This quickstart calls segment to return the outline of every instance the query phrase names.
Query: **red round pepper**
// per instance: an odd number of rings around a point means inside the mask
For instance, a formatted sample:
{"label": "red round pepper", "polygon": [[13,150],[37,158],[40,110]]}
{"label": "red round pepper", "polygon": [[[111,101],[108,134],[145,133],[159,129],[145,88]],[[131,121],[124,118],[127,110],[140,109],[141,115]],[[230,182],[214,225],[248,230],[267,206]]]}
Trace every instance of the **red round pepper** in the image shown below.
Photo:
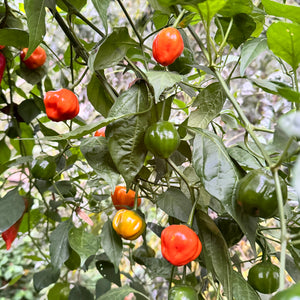
{"label": "red round pepper", "polygon": [[48,118],[54,121],[62,121],[72,119],[78,115],[79,111],[79,102],[77,96],[71,91],[67,89],[61,89],[56,91],[49,91],[45,94],[44,101],[46,112]]}
{"label": "red round pepper", "polygon": [[6,60],[4,55],[0,52],[0,85],[1,83],[5,69],[6,64]]}
{"label": "red round pepper", "polygon": [[176,266],[180,266],[185,265],[194,260],[200,255],[202,249],[202,245],[198,236],[192,229],[185,225],[170,225],[163,230],[161,236],[161,250],[163,257],[167,260],[172,264]]}
{"label": "red round pepper", "polygon": [[[134,206],[135,197],[135,193],[134,191],[130,189],[127,194],[126,189],[126,187],[122,186],[116,186],[115,190],[113,194],[111,194],[113,204],[117,210],[124,209],[133,208]],[[141,198],[138,197],[137,199],[138,205],[139,207],[141,203]]]}
{"label": "red round pepper", "polygon": [[94,133],[94,136],[100,136],[105,137],[105,133],[106,127],[103,127],[101,128]]}
{"label": "red round pepper", "polygon": [[184,43],[182,37],[180,33],[177,29],[172,27],[167,27],[169,28],[162,29],[156,36],[153,41],[152,50],[154,59],[163,66],[167,66],[171,64],[180,56],[183,51],[184,47]]}
{"label": "red round pepper", "polygon": [[26,55],[28,51],[28,48],[24,48],[21,52],[20,54],[21,60],[26,66],[29,69],[35,69],[40,67],[45,63],[47,56],[45,51],[42,47],[38,46],[29,57],[28,59],[24,60]]}

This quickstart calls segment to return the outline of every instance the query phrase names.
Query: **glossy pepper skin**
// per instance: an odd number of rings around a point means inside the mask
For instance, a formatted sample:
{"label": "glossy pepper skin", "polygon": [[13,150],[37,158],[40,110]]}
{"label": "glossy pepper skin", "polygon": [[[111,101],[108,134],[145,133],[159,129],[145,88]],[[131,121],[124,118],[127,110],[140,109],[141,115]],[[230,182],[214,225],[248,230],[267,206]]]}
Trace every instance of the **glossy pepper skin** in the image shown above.
{"label": "glossy pepper skin", "polygon": [[32,165],[31,172],[34,178],[44,180],[48,180],[52,178],[53,178],[56,173],[56,166],[55,159],[51,156],[48,156],[44,157],[39,157],[33,160]]}
{"label": "glossy pepper skin", "polygon": [[162,231],[161,236],[161,250],[163,257],[167,260],[172,264],[176,266],[180,266],[185,265],[194,260],[200,255],[202,249],[202,245],[199,238],[195,232],[190,228],[185,225],[182,224],[178,225],[171,225],[167,227]]}
{"label": "glossy pepper skin", "polygon": [[221,232],[226,242],[228,247],[231,247],[236,244],[241,240],[244,235],[241,229],[238,224],[231,216],[227,215],[221,215],[214,220],[215,223]]}
{"label": "glossy pepper skin", "polygon": [[198,300],[198,296],[196,292],[193,287],[185,285],[176,285],[169,290],[168,296],[168,300]]}
{"label": "glossy pepper skin", "polygon": [[133,251],[132,256],[133,260],[142,265],[144,264],[142,258],[146,257],[147,258],[155,257],[155,251],[149,246],[141,245],[143,246],[141,246]]}
{"label": "glossy pepper skin", "polygon": [[5,69],[6,65],[6,60],[4,55],[2,55],[4,54],[0,52],[0,85],[1,83]]}
{"label": "glossy pepper skin", "polygon": [[168,27],[161,30],[155,37],[153,41],[152,50],[153,56],[156,61],[163,66],[167,66],[171,64],[180,56],[183,51],[184,47],[184,43],[182,37],[180,33],[177,29],[172,27]]}
{"label": "glossy pepper skin", "polygon": [[65,88],[55,91],[50,91],[46,92],[44,99],[45,109],[46,107],[46,113],[49,119],[56,122],[68,120],[72,119],[78,115],[79,111],[79,102],[77,96],[71,91]]}
{"label": "glossy pepper skin", "polygon": [[145,221],[143,219],[138,213],[132,210],[122,209],[117,211],[116,215],[114,216],[112,224],[114,229],[118,235],[127,240],[134,240],[138,238],[144,231],[146,227]]}
{"label": "glossy pepper skin", "polygon": [[275,294],[271,299],[272,300],[300,300],[300,282],[297,283],[286,289]]}
{"label": "glossy pepper skin", "polygon": [[[135,195],[135,191],[134,191],[130,189],[127,194],[126,189],[126,187],[122,186],[116,186],[115,190],[113,194],[111,194],[113,204],[117,210],[124,209],[132,208],[134,207]],[[141,198],[138,197],[137,199],[138,205],[139,207],[141,203]]]}
{"label": "glossy pepper skin", "polygon": [[105,137],[105,133],[106,127],[103,127],[101,128],[94,133],[94,136],[100,136]]}
{"label": "glossy pepper skin", "polygon": [[[236,192],[236,202],[242,209],[246,214],[256,217],[269,218],[274,216],[277,212],[278,207],[274,179],[262,169],[259,169],[251,171],[244,177],[239,181]],[[282,193],[283,199],[284,204],[287,199],[287,187],[283,180],[280,177],[280,182]]]}
{"label": "glossy pepper skin", "polygon": [[47,56],[45,51],[42,47],[38,46],[29,57],[29,58],[25,60],[25,57],[28,51],[28,48],[24,48],[21,52],[20,54],[21,60],[26,66],[29,69],[36,69],[40,67],[45,63]]}
{"label": "glossy pepper skin", "polygon": [[249,270],[248,277],[248,281],[251,286],[258,291],[264,294],[269,294],[275,292],[279,287],[280,268],[273,264],[268,260],[266,260],[255,265]]}
{"label": "glossy pepper skin", "polygon": [[171,122],[167,121],[160,121],[155,123],[148,127],[145,133],[144,140],[145,146],[146,144],[147,149],[155,155],[164,158],[168,158],[178,147],[180,143],[180,137],[175,127]]}

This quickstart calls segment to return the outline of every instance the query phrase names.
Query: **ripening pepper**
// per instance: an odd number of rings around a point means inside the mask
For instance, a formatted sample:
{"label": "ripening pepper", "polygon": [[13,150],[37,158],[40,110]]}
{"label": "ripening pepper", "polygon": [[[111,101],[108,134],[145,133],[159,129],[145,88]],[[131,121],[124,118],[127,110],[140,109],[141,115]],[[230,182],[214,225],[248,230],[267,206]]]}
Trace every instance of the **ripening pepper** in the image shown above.
{"label": "ripening pepper", "polygon": [[100,136],[105,137],[105,133],[106,127],[103,127],[101,128],[94,133],[94,136]]}
{"label": "ripening pepper", "polygon": [[272,264],[270,260],[266,260],[259,263],[250,268],[248,275],[248,281],[251,286],[256,290],[264,294],[269,294],[275,292],[279,287],[280,268],[273,264]]}
{"label": "ripening pepper", "polygon": [[175,127],[171,122],[167,121],[160,121],[155,123],[148,127],[145,133],[144,140],[145,146],[146,144],[147,149],[155,155],[164,158],[168,158],[178,147],[180,143],[180,137]]}
{"label": "ripening pepper", "polygon": [[6,65],[6,60],[4,55],[0,52],[0,85],[1,83],[5,69]]}
{"label": "ripening pepper", "polygon": [[26,48],[22,49],[21,54],[20,52],[21,61],[25,64],[28,69],[36,69],[40,67],[45,63],[47,56],[45,51],[42,47],[38,46],[29,57],[25,60],[26,55],[28,51],[28,48]]}
{"label": "ripening pepper", "polygon": [[[135,191],[134,191],[130,189],[127,194],[126,187],[122,186],[116,186],[115,190],[113,194],[111,194],[113,204],[117,210],[124,209],[132,208],[134,207],[135,195]],[[138,204],[137,202],[138,206],[141,204],[141,198],[139,197],[137,198]]]}
{"label": "ripening pepper", "polygon": [[300,282],[298,282],[290,287],[275,294],[271,299],[272,300],[300,300]]}
{"label": "ripening pepper", "polygon": [[78,115],[79,111],[79,102],[77,96],[71,91],[65,88],[55,91],[50,91],[46,92],[44,99],[45,109],[46,107],[46,113],[49,119],[57,122],[59,121],[63,121],[72,119]]}
{"label": "ripening pepper", "polygon": [[195,291],[193,287],[186,285],[176,285],[169,290],[168,296],[168,300],[198,300],[198,296],[196,291]]}
{"label": "ripening pepper", "polygon": [[31,173],[34,178],[44,180],[48,180],[52,178],[53,178],[56,173],[56,166],[55,159],[51,156],[48,156],[44,157],[39,157],[33,160],[32,164]]}
{"label": "ripening pepper", "polygon": [[162,231],[161,236],[161,250],[163,257],[167,260],[172,264],[176,266],[180,266],[185,265],[194,260],[200,255],[202,249],[202,245],[199,238],[195,232],[190,228],[185,225],[182,224],[178,225],[171,225],[167,227]]}
{"label": "ripening pepper", "polygon": [[180,56],[183,51],[184,47],[184,43],[182,37],[180,33],[177,29],[172,27],[168,27],[161,30],[155,37],[153,41],[152,47],[152,51],[154,59],[160,64],[164,66],[167,66],[171,64]]}
{"label": "ripening pepper", "polygon": [[[251,171],[244,177],[238,182],[236,193],[236,203],[242,208],[243,212],[254,217],[271,218],[277,213],[278,207],[275,185],[275,182],[272,176],[267,173],[262,169],[257,169]],[[287,187],[284,181],[280,177],[280,183],[282,194],[284,204],[287,199]]]}
{"label": "ripening pepper", "polygon": [[139,237],[144,231],[146,227],[145,221],[143,219],[138,213],[132,210],[122,209],[118,210],[112,221],[113,227],[117,234],[121,236],[123,238],[129,240],[133,240]]}

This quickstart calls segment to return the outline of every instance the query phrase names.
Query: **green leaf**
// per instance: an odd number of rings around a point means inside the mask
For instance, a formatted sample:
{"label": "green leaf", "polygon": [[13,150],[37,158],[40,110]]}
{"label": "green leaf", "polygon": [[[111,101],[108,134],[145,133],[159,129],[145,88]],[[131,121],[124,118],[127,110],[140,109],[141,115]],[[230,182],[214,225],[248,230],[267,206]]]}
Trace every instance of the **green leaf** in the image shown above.
{"label": "green leaf", "polygon": [[[143,295],[143,294],[130,287],[125,285],[125,286],[119,288],[115,288],[110,290],[103,295],[97,298],[97,300],[108,300],[106,299],[115,300],[123,300],[127,295],[131,293],[135,293]],[[145,297],[146,299],[148,298],[146,297]]]}
{"label": "green leaf", "polygon": [[[68,2],[78,10],[80,11],[86,4],[87,2],[87,0],[73,0]],[[56,0],[57,4],[62,10],[67,11],[68,11],[68,7],[66,6],[62,0]]]}
{"label": "green leaf", "polygon": [[274,1],[266,0],[262,0],[262,3],[267,14],[288,19],[294,22],[300,23],[300,8],[299,6],[295,6],[284,4],[279,3]]}
{"label": "green leaf", "polygon": [[260,54],[264,51],[268,49],[267,40],[266,38],[262,37],[258,38],[256,38],[245,42],[245,43],[242,48],[241,53],[240,70],[241,76],[245,76],[244,75],[246,69],[253,60]]}
{"label": "green leaf", "polygon": [[21,132],[21,134],[20,138],[23,139],[22,142],[22,147],[21,149],[20,147],[20,143],[19,139],[11,139],[11,143],[17,151],[17,152],[23,156],[31,155],[32,153],[33,148],[35,144],[35,142],[33,138],[33,131],[31,127],[25,123],[24,122],[20,122],[19,124]]}
{"label": "green leaf", "polygon": [[9,28],[2,28],[4,29],[0,29],[0,39],[2,44],[8,46],[12,46],[16,48],[20,49],[28,47],[29,37],[28,33],[25,31],[19,29]]}
{"label": "green leaf", "polygon": [[150,117],[150,113],[142,113],[147,111],[149,107],[148,95],[148,91],[145,83],[141,82],[135,84],[129,89],[121,94],[111,109],[108,117],[115,117],[128,114],[133,112],[141,114],[127,118],[120,119],[109,125],[106,129],[106,135],[108,139],[108,146],[110,154],[116,167],[125,180],[127,185],[129,186],[143,166],[147,151],[147,150],[144,144],[144,133],[149,123]]}
{"label": "green leaf", "polygon": [[[299,282],[300,280],[300,270],[299,265],[298,267],[296,263],[297,259],[296,257],[295,261],[291,256],[286,254],[285,258],[286,260],[286,270],[295,282]],[[281,253],[280,252],[276,252],[276,257],[280,260]],[[290,251],[292,247],[289,247],[288,245],[288,250]],[[293,251],[292,249],[292,251],[295,256],[295,250]],[[298,258],[299,260],[299,257]]]}
{"label": "green leaf", "polygon": [[239,300],[259,300],[261,299],[254,289],[252,287],[243,277],[241,274],[235,271],[231,272],[232,277],[231,277],[233,288],[233,293],[234,299]]}
{"label": "green leaf", "polygon": [[43,78],[47,73],[47,69],[45,65],[33,70],[28,68],[22,63],[19,69],[17,69],[17,73],[18,75],[29,83],[33,85],[35,85],[41,82]]}
{"label": "green leaf", "polygon": [[108,257],[105,253],[104,253],[99,256],[97,256],[98,260],[96,262],[96,267],[100,273],[103,277],[111,282],[117,284],[115,285],[121,286],[120,272],[119,269],[115,270],[113,263],[111,263]]}
{"label": "green leaf", "polygon": [[110,186],[113,191],[118,182],[119,178],[119,173],[116,168],[113,162],[108,149],[107,143],[107,139],[103,137],[90,137],[92,138],[87,138],[82,141],[80,145],[80,149],[82,153],[86,159],[88,163],[100,177],[106,181]]}
{"label": "green leaf", "polygon": [[293,23],[289,23],[279,22],[271,24],[267,31],[267,39],[268,45],[275,55],[281,58],[285,61],[294,69],[298,67],[300,60],[300,25]]}
{"label": "green leaf", "polygon": [[108,26],[107,19],[108,15],[107,14],[107,10],[109,6],[110,2],[110,0],[92,0],[92,2],[98,13],[101,19],[106,32],[108,31]]}
{"label": "green leaf", "polygon": [[[26,213],[23,216],[21,224],[19,228],[19,232],[23,233],[28,232],[29,228],[28,229],[28,224],[29,218],[30,220],[30,225],[29,223],[30,228],[34,228],[41,220],[44,216],[43,216],[38,208],[36,209],[31,209]],[[29,217],[29,213],[30,214],[30,218]]]}
{"label": "green leaf", "polygon": [[26,57],[27,59],[42,41],[44,36],[46,32],[45,21],[45,17],[46,13],[45,10],[46,0],[24,0],[24,6],[27,18],[27,22],[29,31],[29,47]]}
{"label": "green leaf", "polygon": [[51,284],[56,282],[59,278],[60,274],[60,270],[52,267],[48,267],[48,268],[34,274],[33,277],[33,281],[34,289],[38,292],[39,292],[46,287],[47,287]]}
{"label": "green leaf", "polygon": [[114,28],[113,32],[112,32],[100,46],[96,55],[94,63],[94,70],[100,70],[108,68],[114,66],[120,62],[125,56],[129,48],[134,47],[139,44],[133,40],[129,35],[127,27],[121,27],[119,28]]}
{"label": "green leaf", "polygon": [[87,258],[95,254],[99,250],[100,244],[98,237],[90,233],[84,231],[84,227],[77,228],[73,227],[69,232],[68,238],[71,248],[77,252],[81,259],[81,266],[83,266]]}
{"label": "green leaf", "polygon": [[292,112],[281,116],[278,121],[279,126],[286,135],[290,137],[294,136],[298,138],[300,138],[300,112]]}
{"label": "green leaf", "polygon": [[0,140],[0,154],[1,152],[0,159],[0,165],[5,163],[9,161],[11,154],[11,152],[5,141],[5,136],[4,138]]}
{"label": "green leaf", "polygon": [[225,5],[218,13],[226,17],[231,17],[240,13],[251,14],[253,8],[253,4],[251,0],[229,0],[231,1],[227,1],[227,2]]}
{"label": "green leaf", "polygon": [[279,95],[287,99],[288,101],[293,102],[300,103],[300,93],[295,91],[289,86],[281,82],[271,81],[256,79],[251,79],[252,82],[256,85],[261,88],[265,91],[272,94]]}
{"label": "green leaf", "polygon": [[294,166],[292,170],[292,184],[294,187],[298,196],[298,200],[300,204],[300,184],[299,186],[300,178],[300,157],[299,155]]}
{"label": "green leaf", "polygon": [[216,276],[221,283],[224,288],[224,291],[228,299],[232,299],[232,293],[233,293],[231,277],[232,271],[231,262],[228,250],[228,247],[221,233],[216,225],[212,219],[205,213],[201,211],[197,211],[196,218],[199,230],[199,237],[203,247],[203,253],[205,264],[206,269],[216,275]]}
{"label": "green leaf", "polygon": [[41,111],[36,104],[34,99],[26,99],[19,104],[18,108],[18,112],[19,114],[26,123],[28,124],[34,119],[41,113]]}
{"label": "green leaf", "polygon": [[94,296],[93,295],[86,287],[76,284],[71,290],[69,295],[68,300],[78,300],[80,299],[85,300],[94,300]]}
{"label": "green leaf", "polygon": [[2,232],[8,229],[9,228],[20,219],[24,212],[25,208],[23,197],[20,196],[17,188],[15,188],[7,193],[5,196],[0,199],[0,231]]}
{"label": "green leaf", "polygon": [[160,95],[162,94],[165,89],[172,88],[176,83],[180,82],[183,78],[184,77],[180,75],[172,72],[158,71],[150,71],[146,73],[146,75],[151,85],[153,86],[155,94],[155,99],[157,103],[159,100]]}
{"label": "green leaf", "polygon": [[94,73],[90,81],[87,86],[87,95],[89,100],[95,109],[105,117],[107,117],[109,111],[114,101],[111,98],[106,92],[103,85],[99,79],[97,78],[95,74]]}
{"label": "green leaf", "polygon": [[112,223],[110,219],[108,219],[103,226],[101,233],[101,244],[103,249],[113,264],[115,268],[115,272],[117,272],[119,268],[119,266],[122,256],[123,245],[121,237],[116,233],[112,226]]}
{"label": "green leaf", "polygon": [[197,106],[197,109],[191,112],[188,122],[188,125],[192,127],[199,127],[205,129],[212,120],[219,114],[223,107],[226,97],[224,90],[219,83],[212,83],[200,92],[194,101],[193,106]]}
{"label": "green leaf", "polygon": [[110,281],[104,278],[100,278],[96,283],[96,298],[100,297],[101,296],[111,289],[111,285]]}
{"label": "green leaf", "polygon": [[69,285],[69,283],[65,282],[58,282],[50,289],[47,295],[47,300],[60,300],[64,299],[62,298],[63,296],[61,295],[69,295],[70,290]]}
{"label": "green leaf", "polygon": [[60,268],[65,261],[69,258],[69,248],[68,235],[70,230],[73,226],[71,219],[68,220],[59,224],[51,234],[50,237],[50,252],[51,262],[54,267]]}
{"label": "green leaf", "polygon": [[183,222],[187,222],[189,217],[190,212],[192,208],[192,204],[191,200],[187,198],[183,192],[179,189],[174,187],[170,187],[167,191],[157,196],[156,199],[158,207],[160,208],[170,216],[174,217],[182,221]]}

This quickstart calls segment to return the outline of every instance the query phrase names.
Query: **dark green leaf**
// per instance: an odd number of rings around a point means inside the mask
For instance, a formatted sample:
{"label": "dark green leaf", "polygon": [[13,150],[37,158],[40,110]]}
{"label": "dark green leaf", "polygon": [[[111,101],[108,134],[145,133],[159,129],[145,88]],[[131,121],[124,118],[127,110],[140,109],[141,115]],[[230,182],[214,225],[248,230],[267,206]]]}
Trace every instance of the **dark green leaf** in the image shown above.
{"label": "dark green leaf", "polygon": [[96,299],[99,300],[108,300],[106,299],[115,300],[123,300],[128,294],[133,293],[141,293],[130,287],[125,285],[125,286],[119,288],[115,288],[108,291],[108,292],[101,296]]}
{"label": "dark green leaf", "polygon": [[93,295],[86,287],[76,284],[71,290],[69,295],[68,300],[77,300],[81,299],[82,300],[94,300],[94,296]]}
{"label": "dark green leaf", "polygon": [[25,207],[23,197],[20,196],[17,188],[15,188],[7,193],[5,196],[0,199],[0,231],[2,232],[6,230],[19,220],[23,214]]}
{"label": "dark green leaf", "polygon": [[99,256],[100,259],[96,261],[96,267],[100,273],[103,277],[111,282],[117,284],[115,285],[121,286],[120,273],[120,272],[118,269],[116,273],[115,270],[114,266],[110,261],[106,254],[104,253]]}
{"label": "dark green leaf", "polygon": [[92,0],[92,2],[98,13],[102,21],[103,25],[104,29],[105,27],[106,32],[108,31],[107,14],[107,10],[109,6],[110,2],[110,0]]}
{"label": "dark green leaf", "polygon": [[110,219],[108,219],[103,226],[101,233],[101,244],[103,249],[113,264],[115,268],[115,272],[117,272],[119,268],[119,266],[122,256],[123,245],[121,237],[116,233],[112,226],[112,223]]}
{"label": "dark green leaf", "polygon": [[59,224],[51,234],[50,237],[50,252],[51,262],[54,267],[60,268],[65,261],[69,258],[69,248],[68,235],[70,230],[73,226],[71,219],[68,220]]}
{"label": "dark green leaf", "polygon": [[69,232],[68,238],[71,248],[77,252],[81,259],[81,266],[85,263],[86,259],[90,256],[96,254],[100,247],[100,243],[98,237],[92,234],[85,231],[83,227],[77,228],[73,227]]}
{"label": "dark green leaf", "polygon": [[1,152],[0,159],[0,165],[5,163],[9,161],[11,154],[11,152],[5,141],[5,137],[1,140],[0,141],[0,154]]}
{"label": "dark green leaf", "polygon": [[270,25],[267,31],[267,39],[268,45],[275,55],[281,58],[289,64],[293,69],[297,68],[300,62],[300,25],[293,23],[276,22]]}
{"label": "dark green leaf", "polygon": [[12,46],[16,48],[20,49],[28,47],[29,36],[27,32],[19,29],[9,28],[2,28],[4,29],[0,29],[0,38],[1,42],[3,45]]}
{"label": "dark green leaf", "polygon": [[112,32],[100,46],[94,62],[94,70],[100,70],[105,69],[113,66],[119,63],[125,56],[129,48],[134,47],[138,45],[129,35],[128,30],[125,26],[120,28],[114,28],[113,32]]}
{"label": "dark green leaf", "polygon": [[231,1],[227,1],[226,5],[220,10],[219,9],[219,14],[220,14],[226,17],[231,17],[238,14],[242,13],[249,14],[251,13],[253,8],[253,4],[251,0],[229,0]]}
{"label": "dark green leaf", "polygon": [[240,69],[241,76],[244,76],[245,71],[248,66],[259,54],[268,49],[267,40],[266,38],[262,37],[258,38],[256,38],[245,42],[245,43],[242,48],[241,54]]}
{"label": "dark green leaf", "polygon": [[[295,262],[294,258],[293,259],[290,255],[286,255],[285,260],[286,258],[286,270],[295,282],[299,282],[300,280],[300,269]],[[280,252],[276,252],[276,257],[280,260],[281,253]],[[295,258],[296,253],[292,249],[292,252],[294,252],[293,255]],[[291,247],[288,247],[289,250],[291,250]],[[298,260],[300,260],[300,258],[298,255]]]}
{"label": "dark green leaf", "polygon": [[275,16],[280,17],[286,18],[294,22],[300,23],[300,8],[299,6],[295,6],[284,4],[279,3],[275,1],[266,0],[262,0],[262,3],[267,14]]}
{"label": "dark green leaf", "polygon": [[40,114],[41,111],[40,110],[33,99],[27,99],[20,103],[18,107],[18,113],[27,124],[29,123]]}
{"label": "dark green leaf", "polygon": [[99,79],[99,77],[98,79],[94,73],[87,87],[87,95],[89,100],[95,109],[105,117],[107,117],[109,111],[113,103],[113,101],[110,96],[106,93],[103,85]]}
{"label": "dark green leaf", "polygon": [[17,69],[17,73],[18,75],[29,83],[33,85],[35,85],[40,82],[41,82],[43,78],[47,73],[47,69],[44,65],[36,69],[28,69],[22,62],[19,69]]}
{"label": "dark green leaf", "polygon": [[192,127],[199,127],[205,129],[212,120],[219,114],[223,107],[226,97],[224,90],[219,83],[212,83],[200,92],[194,101],[193,106],[197,106],[197,109],[191,112],[188,122],[188,125]]}
{"label": "dark green leaf", "polygon": [[49,189],[49,191],[54,192],[52,193],[60,194],[64,197],[66,198],[69,197],[74,197],[76,193],[76,187],[68,180],[63,180],[53,183],[53,184]]}
{"label": "dark green leaf", "polygon": [[96,283],[96,299],[104,294],[111,289],[111,282],[108,280],[104,278],[100,278]]}
{"label": "dark green leaf", "polygon": [[45,16],[46,14],[45,9],[46,1],[44,0],[24,0],[24,6],[27,18],[27,22],[29,31],[29,48],[27,53],[26,58],[28,58],[40,43],[41,43],[46,32],[45,21]]}
{"label": "dark green leaf", "polygon": [[47,287],[51,284],[56,282],[59,278],[60,274],[60,270],[52,267],[48,267],[48,268],[34,274],[33,277],[33,284],[36,291],[38,292]]}

